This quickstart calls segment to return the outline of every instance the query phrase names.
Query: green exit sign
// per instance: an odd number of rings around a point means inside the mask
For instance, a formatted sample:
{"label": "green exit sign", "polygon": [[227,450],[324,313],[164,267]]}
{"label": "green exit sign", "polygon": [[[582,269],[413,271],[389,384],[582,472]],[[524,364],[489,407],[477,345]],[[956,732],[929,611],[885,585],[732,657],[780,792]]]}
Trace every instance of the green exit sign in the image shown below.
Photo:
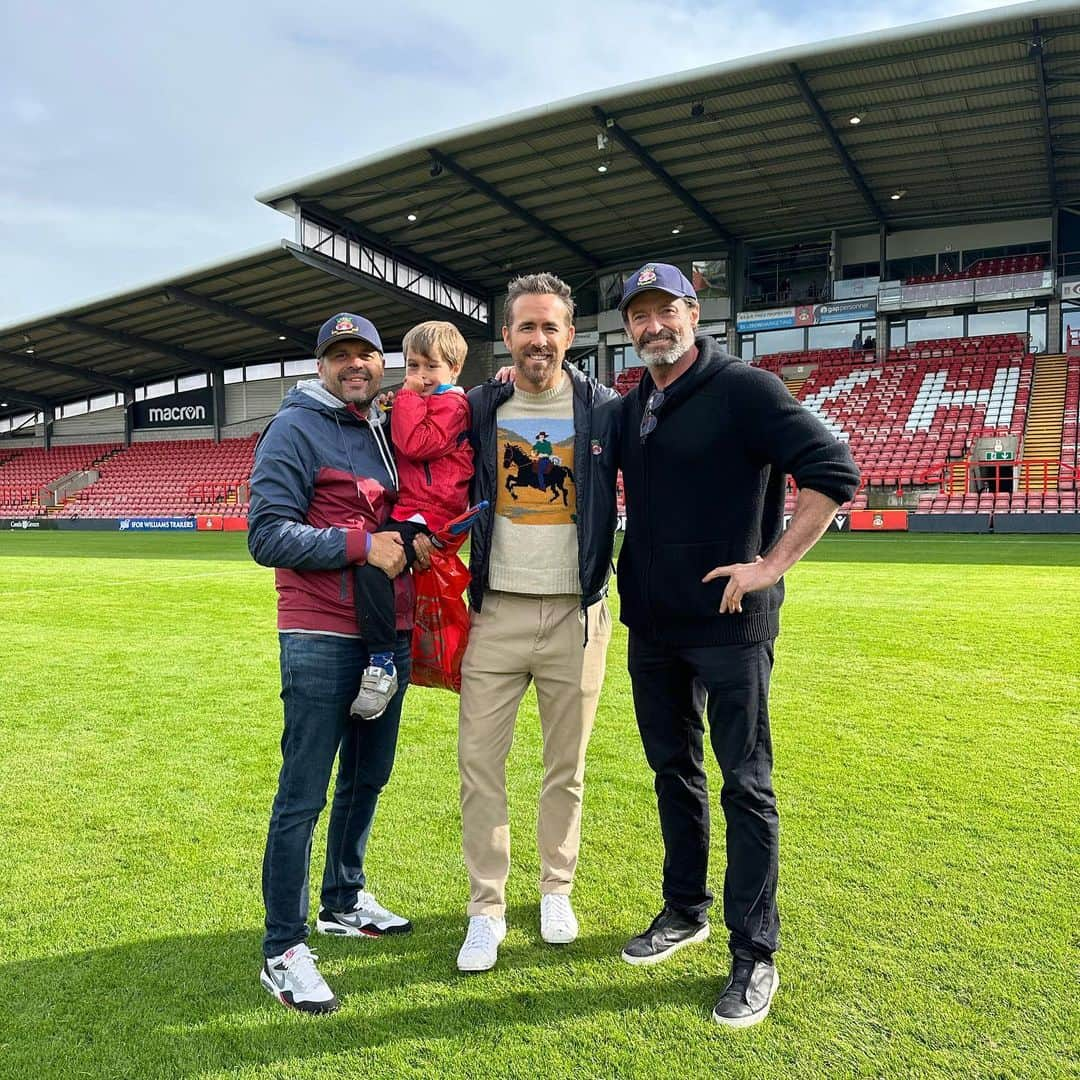
{"label": "green exit sign", "polygon": [[984,460],[989,461],[1011,461],[1014,457],[1013,453],[1008,451],[991,451],[984,453]]}

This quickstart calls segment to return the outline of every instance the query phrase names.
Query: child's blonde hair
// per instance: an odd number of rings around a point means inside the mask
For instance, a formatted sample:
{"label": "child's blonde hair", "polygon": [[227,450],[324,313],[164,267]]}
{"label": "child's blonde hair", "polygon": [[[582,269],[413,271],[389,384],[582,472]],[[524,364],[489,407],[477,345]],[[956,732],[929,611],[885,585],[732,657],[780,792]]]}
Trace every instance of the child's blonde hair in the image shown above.
{"label": "child's blonde hair", "polygon": [[433,320],[421,323],[409,330],[405,335],[402,342],[402,351],[407,359],[410,349],[433,360],[440,356],[456,374],[460,373],[467,354],[467,342],[456,326],[449,322]]}

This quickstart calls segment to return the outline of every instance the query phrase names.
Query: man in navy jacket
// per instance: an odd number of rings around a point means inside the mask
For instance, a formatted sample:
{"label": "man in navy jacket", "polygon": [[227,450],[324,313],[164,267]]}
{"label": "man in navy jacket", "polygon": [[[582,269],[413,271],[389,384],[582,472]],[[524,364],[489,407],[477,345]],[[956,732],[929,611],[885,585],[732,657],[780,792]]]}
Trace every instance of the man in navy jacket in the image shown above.
{"label": "man in navy jacket", "polygon": [[[408,684],[413,595],[400,535],[376,531],[388,518],[398,480],[387,436],[373,402],[379,390],[384,367],[381,340],[374,326],[362,317],[342,312],[322,325],[316,347],[319,379],[300,383],[288,394],[258,444],[252,476],[248,544],[258,563],[275,567],[284,723],[281,769],[269,827],[262,878],[266,917],[261,984],[282,1003],[308,1013],[330,1013],[339,1003],[314,964],[317,957],[307,948],[308,876],[313,831],[322,809],[335,756],[339,763],[330,820],[317,930],[331,935],[371,937],[410,931],[411,923],[381,906],[366,888],[363,861],[376,804],[393,766],[403,696]],[[351,566],[370,562],[394,579],[399,689],[380,718],[361,724],[348,714],[367,662],[368,650],[358,635]]]}
{"label": "man in navy jacket", "polygon": [[[617,568],[622,620],[629,628],[629,664],[638,726],[655,782],[664,847],[663,911],[621,954],[631,964],[653,964],[708,936],[709,807],[703,756],[703,712],[708,714],[710,740],[723,775],[721,802],[727,825],[724,911],[734,965],[712,1016],[728,1027],[747,1027],[764,1019],[776,990],[778,821],[771,779],[772,753],[768,714],[768,689],[784,587],[782,575],[809,550],[829,525],[839,505],[854,496],[859,476],[846,447],[795,401],[778,378],[724,353],[710,337],[694,336],[700,311],[693,286],[675,266],[649,262],[626,281],[621,304],[625,327],[649,372],[623,402],[620,455],[627,503],[627,529]],[[784,474],[792,474],[800,489],[796,511],[784,530]]]}

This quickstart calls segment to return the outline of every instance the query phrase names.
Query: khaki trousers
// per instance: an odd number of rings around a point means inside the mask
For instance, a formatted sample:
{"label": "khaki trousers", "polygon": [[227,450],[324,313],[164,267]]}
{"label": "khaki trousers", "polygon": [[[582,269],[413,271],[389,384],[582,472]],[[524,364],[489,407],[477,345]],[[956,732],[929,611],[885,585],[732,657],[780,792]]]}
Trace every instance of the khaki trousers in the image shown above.
{"label": "khaki trousers", "polygon": [[585,754],[605,673],[606,653],[612,627],[606,600],[589,607],[586,646],[586,617],[576,596],[540,596],[487,592],[480,612],[472,612],[469,643],[462,664],[458,743],[464,856],[470,880],[469,915],[505,915],[505,887],[511,859],[505,764],[511,746],[519,704],[531,680],[535,680],[543,740],[544,777],[539,800],[537,833],[541,893],[570,893],[579,852]]}

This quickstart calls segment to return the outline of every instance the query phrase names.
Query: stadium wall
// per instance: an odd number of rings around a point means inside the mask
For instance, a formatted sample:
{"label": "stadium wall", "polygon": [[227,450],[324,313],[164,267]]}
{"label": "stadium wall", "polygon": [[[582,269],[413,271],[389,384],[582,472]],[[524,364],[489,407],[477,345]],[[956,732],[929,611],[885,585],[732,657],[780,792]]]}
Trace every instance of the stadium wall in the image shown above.
{"label": "stadium wall", "polygon": [[52,429],[52,445],[57,446],[70,445],[89,442],[122,442],[124,435],[124,408],[115,407],[54,421]]}
{"label": "stadium wall", "polygon": [[963,514],[944,514],[910,514],[908,518],[908,531],[914,533],[991,533],[991,515],[987,513]]}
{"label": "stadium wall", "polygon": [[994,516],[993,529],[995,533],[1012,533],[1071,534],[1080,533],[1080,514],[998,514]]}
{"label": "stadium wall", "polygon": [[306,381],[315,376],[303,375],[229,384],[225,385],[225,414],[224,423],[229,427],[256,418],[265,417],[276,412],[285,395],[299,382]]}
{"label": "stadium wall", "polygon": [[38,448],[44,446],[44,440],[42,436],[34,434],[24,436],[4,437],[0,444],[0,452],[8,452],[32,448]]}
{"label": "stadium wall", "polygon": [[[1051,220],[1047,218],[1034,218],[919,230],[889,232],[887,239],[887,257],[893,259],[938,253],[943,251],[993,247],[1049,241],[1051,237]],[[878,258],[879,235],[874,234],[840,238],[841,264],[873,262]]]}
{"label": "stadium wall", "polygon": [[162,428],[135,430],[132,434],[132,444],[213,438],[213,426],[201,426]]}

